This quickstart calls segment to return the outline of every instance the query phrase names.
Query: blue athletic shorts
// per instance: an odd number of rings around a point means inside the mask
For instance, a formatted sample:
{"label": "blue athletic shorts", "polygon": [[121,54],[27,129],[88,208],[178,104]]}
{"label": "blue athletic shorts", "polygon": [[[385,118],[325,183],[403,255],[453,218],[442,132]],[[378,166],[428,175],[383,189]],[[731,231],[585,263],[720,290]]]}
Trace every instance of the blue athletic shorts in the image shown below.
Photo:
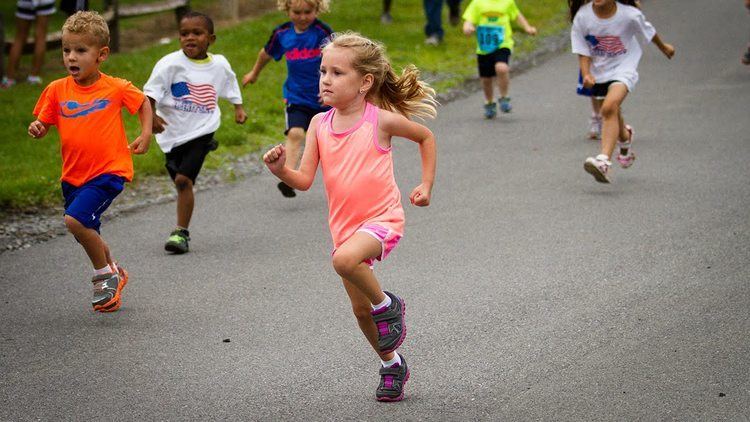
{"label": "blue athletic shorts", "polygon": [[93,229],[99,232],[101,223],[100,218],[102,214],[109,206],[116,197],[121,193],[124,188],[125,179],[123,177],[110,174],[104,174],[94,178],[78,187],[63,181],[61,184],[62,188],[63,196],[65,200],[65,214],[74,218],[87,228]]}
{"label": "blue athletic shorts", "polygon": [[286,107],[286,128],[284,134],[286,135],[292,127],[299,127],[306,131],[307,131],[311,120],[317,114],[329,110],[329,107],[322,107],[315,108],[293,104],[288,104]]}
{"label": "blue athletic shorts", "polygon": [[588,88],[584,87],[583,82],[582,74],[579,70],[577,89],[576,91],[578,95],[591,97],[593,93],[592,92],[591,88]]}

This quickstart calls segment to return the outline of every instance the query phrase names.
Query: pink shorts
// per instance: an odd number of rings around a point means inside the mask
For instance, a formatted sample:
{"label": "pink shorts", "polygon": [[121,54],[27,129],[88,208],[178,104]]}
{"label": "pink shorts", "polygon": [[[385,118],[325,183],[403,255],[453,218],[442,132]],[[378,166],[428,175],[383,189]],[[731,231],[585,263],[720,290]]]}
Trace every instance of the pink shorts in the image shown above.
{"label": "pink shorts", "polygon": [[[385,227],[375,224],[365,224],[356,231],[359,232],[363,232],[372,236],[381,243],[381,254],[374,258],[380,261],[384,260],[397,245],[402,236]],[[374,261],[371,259],[366,259],[364,262],[372,267]]]}
{"label": "pink shorts", "polygon": [[[381,254],[374,258],[365,259],[363,262],[367,264],[372,268],[375,258],[379,261],[384,260],[397,245],[402,236],[399,234],[387,228],[377,224],[366,224],[360,227],[356,232],[362,232],[370,235],[381,243]],[[332,256],[336,251],[335,249],[331,253]]]}

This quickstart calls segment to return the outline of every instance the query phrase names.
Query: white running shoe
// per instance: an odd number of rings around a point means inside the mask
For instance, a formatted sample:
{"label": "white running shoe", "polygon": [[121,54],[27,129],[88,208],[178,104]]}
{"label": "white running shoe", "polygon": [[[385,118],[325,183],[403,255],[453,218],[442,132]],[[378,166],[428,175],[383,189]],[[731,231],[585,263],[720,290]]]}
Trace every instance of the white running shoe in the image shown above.
{"label": "white running shoe", "polygon": [[26,82],[33,85],[38,85],[42,83],[42,78],[36,75],[28,75]]}
{"label": "white running shoe", "polygon": [[[620,164],[622,168],[628,168],[633,165],[636,157],[632,149],[633,136],[634,132],[632,127],[630,125],[626,125],[626,129],[629,135],[629,140],[626,142],[622,142],[622,141],[618,143],[620,150],[618,154],[617,160]],[[623,155],[621,151],[623,147],[628,149],[627,155]]]}
{"label": "white running shoe", "polygon": [[590,119],[590,124],[588,134],[588,138],[592,140],[599,140],[601,137],[602,121],[601,116],[593,113]]}
{"label": "white running shoe", "polygon": [[600,153],[597,157],[589,157],[585,160],[584,167],[585,171],[591,174],[595,178],[597,182],[604,183],[610,183],[608,176],[608,172],[610,167],[612,163],[608,160],[606,156]]}

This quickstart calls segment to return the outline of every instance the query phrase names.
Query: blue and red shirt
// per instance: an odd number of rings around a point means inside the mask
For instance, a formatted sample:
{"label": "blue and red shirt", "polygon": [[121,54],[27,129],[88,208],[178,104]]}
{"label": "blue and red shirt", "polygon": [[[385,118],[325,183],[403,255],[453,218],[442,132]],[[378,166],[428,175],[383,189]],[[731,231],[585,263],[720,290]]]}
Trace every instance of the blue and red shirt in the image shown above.
{"label": "blue and red shirt", "polygon": [[292,22],[287,22],[276,27],[264,48],[265,52],[277,61],[286,56],[288,75],[283,87],[283,96],[287,103],[315,108],[320,107],[319,98],[319,77],[322,45],[328,40],[333,32],[331,28],[317,18],[303,33],[297,33]]}

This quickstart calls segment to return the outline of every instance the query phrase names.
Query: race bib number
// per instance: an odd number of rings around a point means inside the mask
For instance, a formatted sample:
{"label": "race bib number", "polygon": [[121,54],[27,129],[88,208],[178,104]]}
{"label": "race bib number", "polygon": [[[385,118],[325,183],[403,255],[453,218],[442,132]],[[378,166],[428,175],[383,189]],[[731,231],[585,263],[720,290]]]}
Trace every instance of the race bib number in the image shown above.
{"label": "race bib number", "polygon": [[488,53],[495,51],[501,45],[504,40],[504,27],[500,26],[493,26],[479,25],[476,31],[479,49]]}

